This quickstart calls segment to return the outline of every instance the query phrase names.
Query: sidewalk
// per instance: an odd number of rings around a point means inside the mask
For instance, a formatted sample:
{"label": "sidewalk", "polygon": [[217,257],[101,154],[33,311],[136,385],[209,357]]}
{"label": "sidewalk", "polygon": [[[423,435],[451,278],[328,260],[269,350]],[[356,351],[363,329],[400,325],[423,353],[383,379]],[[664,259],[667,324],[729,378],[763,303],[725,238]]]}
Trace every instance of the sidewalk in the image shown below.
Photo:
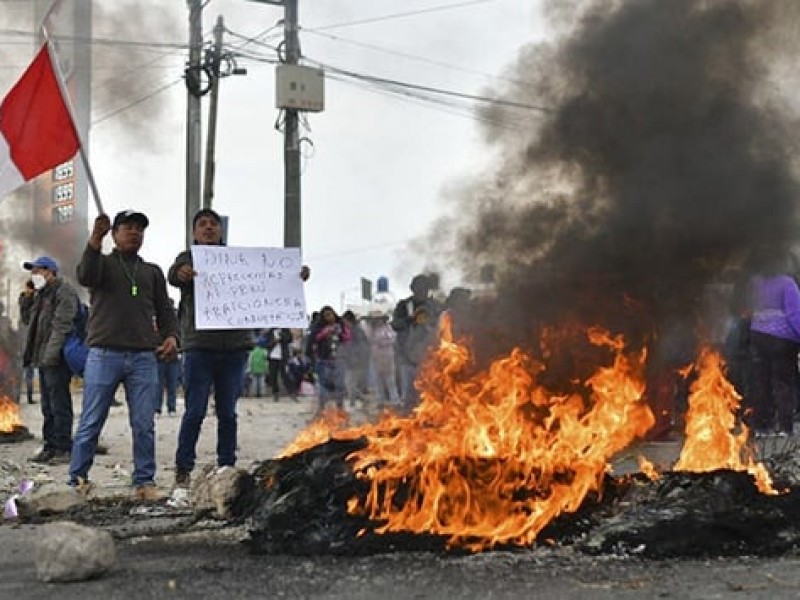
{"label": "sidewalk", "polygon": [[[302,396],[298,403],[285,396],[277,403],[271,398],[241,398],[238,404],[238,465],[246,468],[253,462],[275,457],[303,429],[316,410],[316,398]],[[127,407],[124,403],[124,391],[120,388],[116,396],[124,405],[112,407],[99,441],[109,448],[107,455],[97,455],[90,475],[99,495],[127,494],[130,490],[130,478],[133,468],[130,430]],[[19,470],[19,478],[30,479],[40,484],[52,481],[67,483],[68,465],[47,466],[33,463],[28,460],[37,453],[42,444],[41,434],[42,418],[37,395],[35,404],[29,404],[23,399],[20,405],[20,415],[23,423],[35,437],[31,440],[15,443],[0,443],[0,463],[10,462],[14,468],[0,470],[6,472]],[[156,415],[156,449],[157,463],[156,484],[168,491],[174,482],[174,457],[183,407],[183,398],[179,396],[177,415]],[[216,419],[210,402],[209,412],[204,422],[197,450],[197,465],[214,464],[216,459]],[[80,417],[81,393],[80,389],[73,392],[73,404],[75,408],[74,429]],[[0,493],[7,492],[14,482],[0,480]]]}

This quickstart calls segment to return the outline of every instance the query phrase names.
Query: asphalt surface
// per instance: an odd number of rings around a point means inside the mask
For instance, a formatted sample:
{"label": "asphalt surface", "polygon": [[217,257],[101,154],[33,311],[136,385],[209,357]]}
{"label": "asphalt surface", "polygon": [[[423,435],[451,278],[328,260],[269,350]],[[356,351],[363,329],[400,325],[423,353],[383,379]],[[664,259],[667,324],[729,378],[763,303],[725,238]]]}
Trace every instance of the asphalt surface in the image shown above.
{"label": "asphalt surface", "polygon": [[281,598],[373,600],[378,598],[417,599],[515,599],[544,598],[562,599],[674,598],[685,599],[742,598],[779,599],[800,596],[800,559],[796,557],[719,559],[702,561],[642,561],[628,557],[593,557],[574,555],[567,549],[542,549],[514,552],[494,552],[465,556],[444,556],[425,553],[400,553],[358,558],[326,557],[260,556],[250,554],[240,541],[238,531],[221,531],[153,538],[130,539],[117,543],[117,566],[98,580],[65,584],[47,584],[37,581],[31,555],[37,527],[23,526],[0,529],[0,597],[26,599],[53,597],[68,599],[105,598],[203,598],[207,600],[241,598]]}
{"label": "asphalt surface", "polygon": [[[800,597],[800,553],[769,558],[749,557],[652,561],[629,555],[585,556],[568,547],[543,547],[512,552],[488,552],[472,555],[399,552],[363,557],[254,556],[243,542],[248,537],[244,528],[214,524],[200,524],[188,533],[169,533],[171,528],[134,530],[116,541],[117,559],[115,568],[96,580],[65,584],[41,583],[36,577],[33,550],[40,525],[22,525],[7,521],[0,525],[0,598],[26,600],[53,597],[64,599],[113,598],[201,598],[205,600],[241,598],[371,599],[494,599],[552,598],[556,599],[679,598],[752,598],[775,599]],[[316,406],[311,398],[296,404],[288,400],[243,399],[240,406],[240,465],[273,456],[303,428]],[[130,440],[125,407],[114,407],[103,438],[110,447],[109,455],[99,457],[92,475],[107,495],[127,493],[125,474],[130,468]],[[0,445],[0,461],[18,461],[27,475],[57,481],[64,477],[66,466],[43,468],[27,464],[25,459],[34,454],[41,440],[36,439],[18,444]],[[163,416],[158,421],[159,484],[168,487],[172,479],[171,465],[178,418]],[[200,462],[213,462],[214,419],[210,416],[204,427],[199,454]],[[23,421],[38,434],[38,405],[22,405]],[[674,445],[658,445],[655,450],[661,457],[675,453]],[[693,535],[690,531],[675,531],[675,535]]]}

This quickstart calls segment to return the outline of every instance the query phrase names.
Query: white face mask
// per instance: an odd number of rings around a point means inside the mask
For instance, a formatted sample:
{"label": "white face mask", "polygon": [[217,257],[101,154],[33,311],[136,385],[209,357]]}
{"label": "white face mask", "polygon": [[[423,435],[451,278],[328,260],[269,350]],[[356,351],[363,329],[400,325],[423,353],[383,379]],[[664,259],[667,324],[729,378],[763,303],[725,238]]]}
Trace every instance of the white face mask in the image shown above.
{"label": "white face mask", "polygon": [[31,275],[31,280],[35,289],[40,290],[44,288],[47,282],[45,277],[39,273]]}

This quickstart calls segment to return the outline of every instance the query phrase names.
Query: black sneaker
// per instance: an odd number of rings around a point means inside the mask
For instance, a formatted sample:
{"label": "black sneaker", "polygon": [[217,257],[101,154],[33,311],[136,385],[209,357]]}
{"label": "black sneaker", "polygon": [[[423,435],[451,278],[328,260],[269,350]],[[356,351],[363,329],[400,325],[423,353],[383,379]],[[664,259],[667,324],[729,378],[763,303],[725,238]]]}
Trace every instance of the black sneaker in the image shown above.
{"label": "black sneaker", "polygon": [[48,449],[43,449],[30,459],[31,463],[32,462],[43,464],[47,464],[55,455],[55,451]]}
{"label": "black sneaker", "polygon": [[52,455],[50,459],[46,461],[48,465],[60,465],[69,464],[71,459],[71,455],[69,451],[59,451],[57,450],[52,452]]}

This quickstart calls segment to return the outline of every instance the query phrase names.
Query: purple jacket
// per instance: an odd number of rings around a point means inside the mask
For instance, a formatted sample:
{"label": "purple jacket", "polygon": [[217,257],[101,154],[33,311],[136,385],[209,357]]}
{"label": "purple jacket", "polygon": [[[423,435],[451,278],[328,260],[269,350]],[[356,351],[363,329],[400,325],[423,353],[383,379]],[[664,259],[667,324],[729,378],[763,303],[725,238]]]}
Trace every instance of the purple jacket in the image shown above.
{"label": "purple jacket", "polygon": [[800,289],[792,277],[784,275],[770,277],[754,276],[751,281],[752,317],[751,330],[794,341],[800,342]]}

